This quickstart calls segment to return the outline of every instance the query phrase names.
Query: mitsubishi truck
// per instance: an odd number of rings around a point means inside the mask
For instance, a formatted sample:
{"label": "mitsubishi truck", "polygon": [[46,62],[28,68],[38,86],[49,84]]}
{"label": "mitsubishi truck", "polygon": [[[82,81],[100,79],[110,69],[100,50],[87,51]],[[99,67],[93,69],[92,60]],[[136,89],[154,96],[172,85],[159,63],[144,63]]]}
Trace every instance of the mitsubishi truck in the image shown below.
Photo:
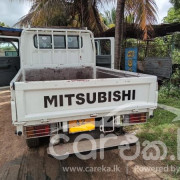
{"label": "mitsubishi truck", "polygon": [[[43,137],[53,137],[54,135],[63,134],[69,137],[69,142],[60,140],[55,143],[62,154],[65,149],[70,149],[74,136],[81,134],[90,134],[95,137],[95,141],[99,141],[99,134],[103,134],[114,133],[117,137],[116,141],[111,140],[106,144],[105,148],[110,148],[118,145],[124,139],[125,135],[122,127],[133,125],[146,123],[148,118],[153,116],[153,112],[157,107],[157,99],[158,95],[157,86],[157,77],[155,76],[136,73],[119,70],[114,69],[114,38],[99,38],[95,39],[93,33],[86,29],[56,29],[34,28],[29,28],[22,31],[20,39],[20,56],[21,68],[10,84],[11,96],[12,124],[16,127],[16,134],[19,136],[24,136],[29,147],[37,147]],[[103,63],[103,56],[105,60],[111,59],[112,64],[105,67],[96,66],[96,57]],[[88,144],[88,140],[83,140],[80,147],[79,152],[85,152],[92,149]],[[134,138],[131,143],[136,143],[139,138]],[[100,55],[99,49],[103,49],[104,54]],[[69,150],[68,154],[74,154],[73,150]],[[100,43],[107,40],[108,43]],[[99,146],[94,149],[102,149]]]}

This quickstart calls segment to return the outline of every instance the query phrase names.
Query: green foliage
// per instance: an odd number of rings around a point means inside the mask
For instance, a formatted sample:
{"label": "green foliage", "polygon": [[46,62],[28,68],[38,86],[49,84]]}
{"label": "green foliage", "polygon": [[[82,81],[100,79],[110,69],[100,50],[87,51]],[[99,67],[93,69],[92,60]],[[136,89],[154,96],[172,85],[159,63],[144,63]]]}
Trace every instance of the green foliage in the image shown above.
{"label": "green foliage", "polygon": [[155,40],[149,43],[148,52],[148,57],[172,57],[173,64],[180,64],[180,34],[175,34],[171,35],[168,35],[164,37],[160,37],[153,39]]}
{"label": "green foliage", "polygon": [[155,38],[153,41],[149,41],[148,43],[145,41],[138,40],[138,41],[135,39],[128,39],[127,38],[125,47],[138,47],[138,59],[139,61],[143,61],[145,58],[146,57],[171,57],[172,59],[173,64],[180,64],[180,34],[176,33],[175,34],[162,37]]}
{"label": "green foliage", "polygon": [[145,41],[133,39],[128,39],[127,38],[125,47],[138,47],[138,59],[139,61],[143,61],[145,58],[146,57],[161,57],[159,58],[166,57],[171,57],[172,59],[173,64],[180,64],[180,33],[175,33],[172,35],[168,35],[164,37],[158,37],[150,41]]}
{"label": "green foliage", "polygon": [[174,64],[180,64],[180,50],[175,49],[175,50],[172,51],[172,59]]}
{"label": "green foliage", "polygon": [[1,56],[5,56],[5,52],[12,51],[16,52],[16,50],[12,44],[8,43],[6,43],[0,42],[0,52]]}
{"label": "green foliage", "polygon": [[159,96],[158,104],[159,102],[159,104],[163,104],[169,106],[176,107],[174,108],[179,108],[180,110],[180,99],[179,99],[175,97],[170,97],[168,98],[163,96]]}
{"label": "green foliage", "polygon": [[126,47],[138,47],[138,59],[139,61],[143,61],[145,58],[146,57],[169,57],[170,55],[171,50],[170,45],[171,37],[168,37],[166,38],[167,42],[164,41],[164,38],[156,38],[152,41],[149,41],[148,43],[145,41],[140,41],[142,40],[137,41],[136,39],[127,39],[126,42]]}
{"label": "green foliage", "polygon": [[104,3],[108,3],[111,1],[106,1],[102,3],[102,1],[100,0],[96,0],[92,2],[91,0],[75,0],[77,1],[69,0],[71,1],[63,0],[56,0],[52,1],[48,0],[28,0],[33,2],[30,10],[28,14],[21,19],[18,23],[21,26],[28,26],[29,24],[32,26],[50,27],[55,26],[62,26],[75,27],[77,28],[82,27],[86,27],[90,30],[94,32],[95,34],[99,34],[104,31],[108,29],[107,28],[101,19],[101,17],[98,9],[99,5],[99,4],[104,5]]}
{"label": "green foliage", "polygon": [[166,23],[171,23],[180,22],[180,9],[175,10],[175,8],[170,8],[168,12],[168,15],[162,20]]}
{"label": "green foliage", "polygon": [[6,26],[4,22],[0,22],[0,26],[5,27]]}
{"label": "green foliage", "polygon": [[178,99],[179,103],[180,106],[180,87],[179,89],[180,85],[180,70],[178,69],[176,69],[176,71],[172,76],[170,82],[169,80],[164,82],[159,91],[159,99],[162,100],[172,98],[175,100],[176,98],[176,102]]}
{"label": "green foliage", "polygon": [[116,22],[116,10],[117,9],[113,8],[109,11],[105,11],[104,14],[101,14],[103,18],[103,20],[105,24],[106,25],[110,28],[114,27]]}
{"label": "green foliage", "polygon": [[171,50],[172,60],[174,64],[180,64],[180,33],[177,33],[173,35],[170,44],[171,42]]}
{"label": "green foliage", "polygon": [[176,97],[178,100],[180,97],[180,90],[178,86],[176,86],[170,82],[167,83],[161,87],[160,92],[159,90],[159,94],[160,98],[172,98]]}
{"label": "green foliage", "polygon": [[137,40],[135,39],[127,39],[126,42],[126,46],[129,47],[137,47]]}
{"label": "green foliage", "polygon": [[138,61],[143,61],[145,57],[146,51],[146,41],[143,41],[135,39],[127,39],[126,41],[126,45],[127,49],[129,47],[138,47]]}
{"label": "green foliage", "polygon": [[[151,142],[154,141],[162,141],[167,146],[168,152],[168,156],[171,155],[175,155],[173,156],[177,157],[177,131],[180,126],[180,123],[174,123],[172,122],[176,115],[170,112],[166,111],[162,109],[156,109],[154,113],[154,118],[148,120],[148,123],[141,125],[140,130],[140,132],[136,135],[140,138],[140,142],[141,141],[147,140]],[[168,161],[168,159],[164,160],[169,163],[171,163],[175,165],[177,165],[180,163],[177,161]]]}
{"label": "green foliage", "polygon": [[135,23],[135,18],[133,14],[129,14],[129,15],[125,17],[125,21],[128,23]]}
{"label": "green foliage", "polygon": [[[168,156],[173,155],[177,158],[177,131],[179,127],[180,129],[180,121],[178,122],[172,122],[176,115],[168,111],[158,108],[154,113],[154,118],[148,120],[148,123],[135,127],[139,129],[140,129],[137,134],[137,135],[140,139],[140,141],[148,140],[151,141],[161,141],[166,144],[168,151]],[[166,81],[159,91],[159,98],[158,102],[159,104],[163,104],[174,107],[180,109],[180,91],[178,87],[174,85],[170,82]],[[165,163],[171,164],[177,166],[179,166],[179,161],[175,160],[176,161],[170,161],[168,157],[165,161]]]}
{"label": "green foliage", "polygon": [[[171,79],[174,80],[180,79],[180,69],[177,68],[175,73],[172,75]],[[180,84],[175,84],[178,85]]]}
{"label": "green foliage", "polygon": [[110,28],[114,28],[115,26],[115,24],[109,24],[108,27]]}
{"label": "green foliage", "polygon": [[5,47],[0,47],[0,50],[7,51],[15,51],[15,48],[12,46],[3,46]]}
{"label": "green foliage", "polygon": [[171,37],[169,36],[167,36],[163,38],[155,38],[154,41],[150,42],[149,44],[147,56],[150,57],[169,57],[170,55],[170,43]]}
{"label": "green foliage", "polygon": [[8,25],[3,22],[0,21],[0,26],[5,27],[10,27]]}
{"label": "green foliage", "polygon": [[[105,11],[103,15],[102,13],[101,15],[103,18],[104,23],[110,28],[115,27],[116,19],[116,10],[117,9],[113,8],[109,11]],[[125,17],[125,22],[128,23],[134,23],[135,19],[134,15],[132,14],[127,14],[126,12]]]}
{"label": "green foliage", "polygon": [[174,6],[175,9],[180,9],[180,1],[178,0],[170,0],[170,1]]}
{"label": "green foliage", "polygon": [[160,104],[164,104],[170,106],[177,107],[175,108],[180,108],[180,69],[177,68],[175,72],[171,77],[171,79],[169,80],[164,81],[162,86],[161,87],[159,91],[159,102]]}

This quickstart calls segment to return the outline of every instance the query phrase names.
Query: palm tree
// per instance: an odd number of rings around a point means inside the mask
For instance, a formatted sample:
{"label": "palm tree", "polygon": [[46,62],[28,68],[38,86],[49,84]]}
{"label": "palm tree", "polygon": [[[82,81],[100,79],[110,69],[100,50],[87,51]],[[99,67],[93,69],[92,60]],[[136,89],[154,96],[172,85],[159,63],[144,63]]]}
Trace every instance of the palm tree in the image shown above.
{"label": "palm tree", "polygon": [[155,2],[155,0],[117,0],[116,20],[115,37],[115,67],[116,69],[120,69],[121,60],[122,56],[123,48],[123,39],[124,27],[123,29],[124,21],[124,14],[128,15],[128,14],[134,17],[135,24],[139,26],[143,31],[144,32],[143,37],[144,35],[144,40],[148,39],[149,35],[148,33],[152,31],[153,30],[152,25],[152,24],[157,22],[157,6]]}
{"label": "palm tree", "polygon": [[[108,29],[107,28],[107,27],[103,22],[100,15],[98,10],[98,6],[101,4],[101,0],[47,0],[28,0],[33,2],[33,4],[28,14],[20,19],[19,24],[22,25],[26,25],[30,24],[32,26],[67,26],[80,27],[84,26],[91,30],[96,34],[98,34]],[[108,0],[104,0],[104,2],[108,3]]]}
{"label": "palm tree", "polygon": [[117,0],[116,18],[115,35],[115,69],[120,69],[121,60],[122,54],[123,38],[123,34],[124,28],[123,29],[124,21],[124,16],[125,4],[126,0]]}
{"label": "palm tree", "polygon": [[[20,20],[20,24],[26,24],[30,23],[33,26],[68,26],[79,27],[86,26],[96,34],[99,34],[107,29],[102,19],[98,10],[98,6],[101,4],[111,2],[115,0],[53,0],[28,0],[33,2],[33,6],[28,14]],[[123,38],[123,34],[124,14],[132,16],[136,24],[140,26],[144,33],[144,39],[148,39],[148,34],[152,29],[152,23],[156,22],[156,16],[157,8],[155,0],[117,0],[116,18],[115,45],[115,68],[120,69],[121,58],[122,56]]]}

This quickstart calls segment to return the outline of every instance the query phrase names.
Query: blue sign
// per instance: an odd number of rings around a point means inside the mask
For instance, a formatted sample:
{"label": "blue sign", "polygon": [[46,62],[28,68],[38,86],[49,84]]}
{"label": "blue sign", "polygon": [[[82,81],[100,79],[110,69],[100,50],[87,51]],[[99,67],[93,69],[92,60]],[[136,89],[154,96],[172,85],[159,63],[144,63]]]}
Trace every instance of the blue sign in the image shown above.
{"label": "blue sign", "polygon": [[137,72],[137,68],[138,52],[138,48],[126,48],[125,51],[125,69],[126,71]]}

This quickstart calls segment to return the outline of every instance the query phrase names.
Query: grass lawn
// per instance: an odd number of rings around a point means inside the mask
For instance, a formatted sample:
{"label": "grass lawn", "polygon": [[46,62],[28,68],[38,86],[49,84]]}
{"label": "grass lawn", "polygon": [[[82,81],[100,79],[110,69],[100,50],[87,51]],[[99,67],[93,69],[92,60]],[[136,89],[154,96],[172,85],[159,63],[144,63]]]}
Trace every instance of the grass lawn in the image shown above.
{"label": "grass lawn", "polygon": [[[167,159],[164,161],[166,165],[173,165],[177,167],[180,167],[180,161],[174,160],[175,161],[170,160],[170,156],[173,155],[177,158],[177,131],[179,127],[180,129],[180,121],[178,122],[172,122],[176,115],[172,113],[162,109],[158,108],[154,113],[154,118],[148,120],[148,123],[141,125],[137,127],[139,130],[137,134],[137,135],[140,139],[141,142],[147,140],[151,142],[154,141],[161,141],[167,145],[168,151]],[[162,97],[159,101],[159,103],[178,108],[180,108],[180,99],[170,98],[162,99]],[[174,175],[180,175],[180,171],[179,173]]]}
{"label": "grass lawn", "polygon": [[176,107],[174,108],[179,108],[180,110],[180,99],[173,97],[175,98],[171,97],[166,98],[168,97],[159,97],[159,101],[158,102],[159,104],[163,104],[169,106]]}
{"label": "grass lawn", "polygon": [[172,123],[172,121],[176,116],[176,115],[170,112],[166,111],[162,109],[157,109],[154,114],[154,118],[148,120],[148,123],[145,124],[141,126],[139,133],[137,134],[140,138],[141,141],[146,141],[144,140],[153,141],[161,141],[165,143],[168,148],[168,153],[171,155],[176,155],[177,153],[177,129],[180,128],[180,123]]}

